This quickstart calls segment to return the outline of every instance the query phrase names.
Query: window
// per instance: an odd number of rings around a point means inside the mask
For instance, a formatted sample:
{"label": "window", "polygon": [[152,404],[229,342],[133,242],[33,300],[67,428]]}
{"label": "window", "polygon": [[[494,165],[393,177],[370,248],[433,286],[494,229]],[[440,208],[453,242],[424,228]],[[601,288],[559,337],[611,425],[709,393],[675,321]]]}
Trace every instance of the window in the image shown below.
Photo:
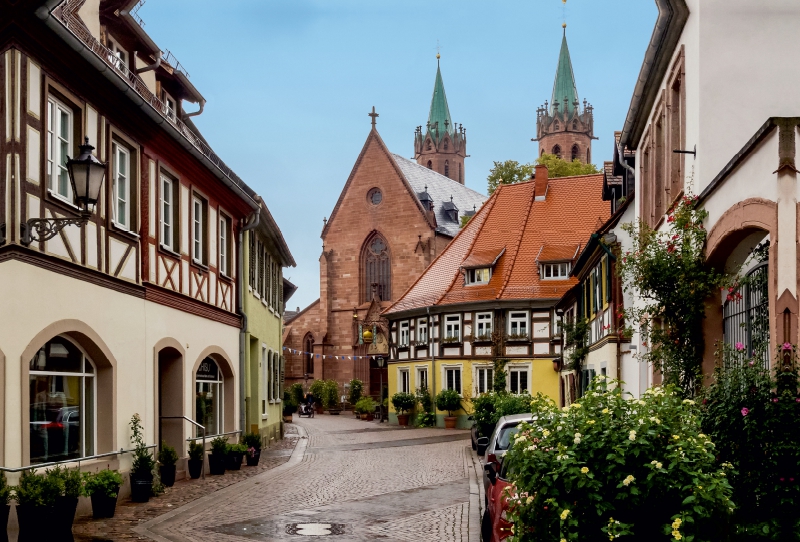
{"label": "window", "polygon": [[475,284],[484,284],[488,283],[491,277],[491,268],[487,268],[467,269],[465,273],[466,281],[466,285]]}
{"label": "window", "polygon": [[53,193],[72,203],[72,190],[66,165],[68,157],[73,151],[73,115],[72,110],[52,96],[48,100],[47,133],[47,171],[49,186]]}
{"label": "window", "polygon": [[573,161],[579,159],[579,155],[580,151],[578,145],[576,144],[572,146],[571,155],[571,160]]}
{"label": "window", "polygon": [[581,372],[581,396],[588,391],[591,387],[594,379],[596,375],[595,369],[583,369]]}
{"label": "window", "polygon": [[[575,131],[577,131],[578,127],[577,124],[577,120],[573,120],[572,126],[572,130]],[[574,149],[578,146],[576,146],[572,148]]]}
{"label": "window", "polygon": [[[559,145],[555,145],[552,150],[552,154],[559,158],[561,158],[561,148]],[[558,127],[557,122],[555,128],[558,129]]]}
{"label": "window", "polygon": [[490,311],[485,313],[476,313],[476,326],[475,341],[486,341],[491,340],[493,314]]}
{"label": "window", "polygon": [[445,367],[445,381],[446,389],[454,390],[461,394],[461,367]]}
{"label": "window", "polygon": [[[430,151],[432,148],[432,143],[430,139],[428,139],[426,143],[426,150]],[[430,161],[428,167],[430,168]]]}
{"label": "window", "polygon": [[257,251],[256,236],[254,232],[251,231],[247,233],[248,237],[248,269],[249,273],[248,280],[249,286],[254,294],[258,295],[257,288],[257,272],[259,255]]}
{"label": "window", "polygon": [[304,349],[307,354],[305,354],[305,374],[307,374],[312,378],[314,374],[314,359],[313,348],[314,344],[313,337],[309,333],[304,340]]}
{"label": "window", "polygon": [[[432,169],[432,161],[429,160],[427,163],[427,167],[428,169]],[[430,149],[431,148],[427,149],[430,150]]]}
{"label": "window", "polygon": [[426,318],[417,319],[416,334],[417,345],[423,345],[428,343],[428,324]]}
{"label": "window", "polygon": [[417,368],[416,377],[417,389],[428,389],[428,371],[427,367]]}
{"label": "window", "polygon": [[109,62],[119,70],[123,71],[123,72],[127,70],[127,52],[119,46],[119,44],[113,41],[109,40]]}
{"label": "window", "polygon": [[268,381],[269,371],[268,362],[269,364],[267,348],[262,346],[261,360],[262,378],[264,392],[263,397],[261,400],[261,405],[262,417],[266,417],[267,413],[267,403],[271,398],[269,393],[270,387]]}
{"label": "window", "polygon": [[461,338],[460,332],[461,328],[461,315],[447,315],[445,318],[445,328],[444,341],[445,343],[452,342],[460,342]]}
{"label": "window", "polygon": [[95,367],[81,349],[64,337],[55,337],[45,344],[30,361],[29,384],[30,414],[29,424],[30,438],[30,464],[71,459],[93,455],[95,451],[96,405]]}
{"label": "window", "polygon": [[410,384],[410,377],[408,369],[399,369],[398,374],[398,388],[401,392],[406,393],[410,393],[411,389]]}
{"label": "window", "polygon": [[[223,430],[223,404],[222,400],[223,386],[223,378],[215,361],[208,356],[200,364],[196,373],[196,419],[198,423],[206,428],[206,436],[220,434]],[[195,436],[202,436],[197,428],[198,434]]]}
{"label": "window", "polygon": [[541,264],[540,278],[554,280],[563,280],[568,279],[571,269],[571,262],[562,262],[560,263],[549,263]]}
{"label": "window", "polygon": [[520,394],[529,391],[528,376],[528,368],[514,368],[512,367],[509,372],[509,392],[516,394]]}
{"label": "window", "polygon": [[731,294],[723,306],[723,341],[734,349],[737,343],[741,343],[744,347],[744,353],[762,361],[765,367],[769,367],[769,350],[770,322],[768,302],[769,298],[768,291],[768,264],[766,260],[760,263],[747,273],[747,281]]}
{"label": "window", "polygon": [[459,162],[458,167],[458,181],[462,183],[463,183],[462,170],[462,166]]}
{"label": "window", "polygon": [[164,105],[164,114],[170,119],[174,121],[176,117],[175,115],[176,109],[176,102],[166,91],[162,90],[161,95],[161,99]]}
{"label": "window", "polygon": [[368,193],[367,198],[369,202],[373,205],[377,205],[381,203],[382,199],[382,191],[378,188],[372,188]]}
{"label": "window", "polygon": [[230,241],[230,232],[229,227],[230,223],[228,218],[220,214],[219,231],[219,270],[223,275],[230,276],[229,245]]}
{"label": "window", "polygon": [[[449,177],[449,162],[450,161],[446,160],[445,163],[444,175],[447,177]],[[445,143],[445,150],[446,148],[446,141]]]}
{"label": "window", "polygon": [[277,353],[272,353],[272,381],[271,385],[272,393],[272,399],[276,402],[280,400],[281,378],[281,360]]}
{"label": "window", "polygon": [[476,367],[475,384],[476,394],[487,393],[493,389],[493,369],[486,367]]}
{"label": "window", "polygon": [[449,140],[446,138],[445,137],[444,144],[444,149],[445,151],[448,150],[448,146]]}
{"label": "window", "polygon": [[161,212],[161,245],[176,253],[179,249],[178,240],[178,206],[177,202],[178,186],[177,182],[162,174],[161,181],[161,201],[162,205]]}
{"label": "window", "polygon": [[112,151],[114,159],[113,166],[112,190],[113,194],[112,214],[114,222],[116,225],[127,230],[131,229],[131,203],[130,170],[130,154],[127,149],[118,144],[114,143]]}
{"label": "window", "polygon": [[410,338],[410,324],[407,320],[400,323],[399,328],[399,337],[398,346],[403,347],[409,346]]}
{"label": "window", "polygon": [[381,301],[387,301],[391,299],[391,259],[389,249],[383,238],[378,234],[368,240],[362,252],[362,265],[363,289],[362,302],[370,302],[375,295]]}
{"label": "window", "polygon": [[526,310],[522,312],[509,312],[509,336],[512,338],[528,338],[528,314]]}
{"label": "window", "polygon": [[199,197],[194,195],[192,209],[192,234],[193,238],[192,247],[193,245],[192,257],[195,262],[205,265],[207,264],[206,239],[207,234],[205,226],[207,217],[207,202]]}

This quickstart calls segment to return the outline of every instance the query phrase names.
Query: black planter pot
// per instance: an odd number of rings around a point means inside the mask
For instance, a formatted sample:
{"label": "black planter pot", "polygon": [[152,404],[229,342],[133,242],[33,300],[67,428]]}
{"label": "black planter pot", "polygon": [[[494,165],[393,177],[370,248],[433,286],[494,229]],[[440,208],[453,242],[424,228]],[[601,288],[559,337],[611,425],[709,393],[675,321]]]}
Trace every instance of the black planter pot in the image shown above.
{"label": "black planter pot", "polygon": [[98,492],[91,495],[92,508],[93,512],[93,516],[95,519],[108,518],[114,517],[118,498],[116,497],[109,497],[103,492]]}
{"label": "black planter pot", "polygon": [[167,466],[161,466],[159,469],[161,481],[166,487],[171,487],[174,485],[176,476],[176,465],[169,465]]}
{"label": "black planter pot", "polygon": [[257,450],[253,455],[252,458],[250,454],[251,453],[246,453],[245,456],[247,466],[257,466],[259,463],[261,450]]}
{"label": "black planter pot", "polygon": [[188,459],[188,468],[191,479],[197,479],[201,476],[203,468],[203,459]]}
{"label": "black planter pot", "polygon": [[21,504],[16,507],[20,535],[19,536],[20,540],[33,540],[47,538],[51,538],[60,531],[60,524],[57,520],[59,515],[55,506],[36,506],[28,504]]}
{"label": "black planter pot", "polygon": [[226,456],[226,470],[240,470],[244,454],[243,452],[229,452]]}
{"label": "black planter pot", "polygon": [[212,453],[208,456],[209,466],[209,470],[211,475],[223,475],[225,472],[226,456],[218,456]]}
{"label": "black planter pot", "polygon": [[70,532],[76,514],[78,502],[78,497],[58,497],[55,504],[54,509],[55,514],[54,521],[57,530],[63,532]]}
{"label": "black planter pot", "polygon": [[153,481],[152,476],[144,477],[131,476],[130,480],[131,484],[131,501],[141,503],[148,502],[152,492],[152,487]]}
{"label": "black planter pot", "polygon": [[10,510],[10,505],[0,505],[0,540],[2,540],[2,534],[6,532]]}

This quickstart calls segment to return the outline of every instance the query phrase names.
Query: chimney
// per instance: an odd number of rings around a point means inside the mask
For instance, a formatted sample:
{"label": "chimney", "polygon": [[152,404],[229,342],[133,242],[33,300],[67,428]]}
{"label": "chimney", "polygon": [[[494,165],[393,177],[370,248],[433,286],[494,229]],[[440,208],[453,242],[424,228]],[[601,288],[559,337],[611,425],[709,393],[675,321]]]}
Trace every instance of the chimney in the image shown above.
{"label": "chimney", "polygon": [[544,165],[535,165],[535,184],[534,188],[535,192],[535,201],[543,201],[546,195],[548,184],[548,168]]}

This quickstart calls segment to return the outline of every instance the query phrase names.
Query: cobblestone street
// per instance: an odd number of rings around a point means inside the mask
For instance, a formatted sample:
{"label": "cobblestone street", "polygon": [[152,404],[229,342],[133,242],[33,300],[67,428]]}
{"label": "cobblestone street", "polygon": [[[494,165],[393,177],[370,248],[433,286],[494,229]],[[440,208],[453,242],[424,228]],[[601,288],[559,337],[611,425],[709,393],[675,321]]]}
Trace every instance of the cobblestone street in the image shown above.
{"label": "cobblestone street", "polygon": [[133,530],[140,536],[162,541],[183,542],[252,540],[257,541],[294,540],[332,536],[337,540],[479,541],[479,466],[474,462],[467,430],[405,429],[360,421],[348,416],[325,416],[295,421],[301,438],[290,459],[285,463],[142,523]]}

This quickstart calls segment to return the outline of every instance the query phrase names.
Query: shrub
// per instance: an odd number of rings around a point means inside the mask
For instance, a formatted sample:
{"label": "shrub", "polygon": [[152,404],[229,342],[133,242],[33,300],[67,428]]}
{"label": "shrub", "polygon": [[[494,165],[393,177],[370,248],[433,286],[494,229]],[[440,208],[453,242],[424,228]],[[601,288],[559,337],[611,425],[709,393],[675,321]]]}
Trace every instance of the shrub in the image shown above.
{"label": "shrub", "polygon": [[509,513],[520,541],[541,540],[600,541],[633,534],[636,540],[720,540],[733,507],[727,469],[718,468],[715,461],[716,449],[710,438],[702,433],[697,408],[692,400],[684,399],[674,386],[649,389],[639,401],[624,398],[619,382],[610,381],[607,388],[589,392],[579,401],[560,411],[549,397],[537,394],[531,402],[532,424],[522,424],[503,463],[516,487]]}
{"label": "shrub", "polygon": [[374,412],[376,406],[376,402],[369,397],[363,397],[355,404],[354,411],[359,414],[366,414]]}
{"label": "shrub", "polygon": [[314,396],[315,401],[315,405],[319,406],[323,406],[323,399],[325,387],[325,381],[320,379],[314,380],[310,386],[309,390]]}
{"label": "shrub", "polygon": [[324,383],[322,399],[324,408],[328,409],[337,408],[339,405],[339,389],[337,381],[333,380],[325,380]]}
{"label": "shrub", "polygon": [[234,444],[227,444],[226,449],[226,454],[228,455],[234,453],[241,453],[243,454],[247,452],[248,448],[245,444],[236,443]]}
{"label": "shrub", "polygon": [[13,497],[13,491],[12,487],[8,485],[6,476],[4,472],[0,471],[0,505],[8,505],[10,501]]}
{"label": "shrub", "polygon": [[224,456],[227,452],[228,443],[227,438],[223,436],[220,436],[215,438],[210,441],[211,449],[211,453],[217,456]]}
{"label": "shrub", "polygon": [[285,416],[291,416],[297,409],[299,403],[294,402],[290,388],[284,391],[282,406],[282,414]]}
{"label": "shrub", "polygon": [[472,399],[472,417],[477,427],[478,435],[488,437],[492,432],[499,417],[496,410],[496,404],[500,394],[493,392],[490,392],[479,395]]}
{"label": "shrub", "polygon": [[430,392],[426,386],[422,386],[416,390],[416,399],[420,406],[422,411],[428,413],[433,413],[433,400],[431,396]]}
{"label": "shrub", "polygon": [[163,466],[171,466],[175,465],[179,458],[177,453],[174,447],[168,445],[166,442],[162,441],[161,448],[158,454],[158,462]]}
{"label": "shrub", "polygon": [[416,403],[416,398],[414,394],[402,392],[398,392],[392,396],[391,401],[398,414],[404,414],[413,409]]}
{"label": "shrub", "polygon": [[203,460],[205,452],[203,445],[196,441],[194,441],[189,444],[188,453],[189,459],[196,460]]}
{"label": "shrub", "polygon": [[436,405],[439,411],[448,411],[448,416],[452,416],[452,412],[461,408],[461,397],[457,391],[449,389],[443,389],[436,396]]}
{"label": "shrub", "polygon": [[242,442],[248,449],[252,448],[256,450],[260,450],[262,445],[262,441],[261,436],[257,433],[252,432],[244,434],[242,438]]}
{"label": "shrub", "polygon": [[363,392],[363,382],[358,379],[352,379],[349,383],[349,393],[348,400],[351,405],[355,405],[362,396]]}
{"label": "shrub", "polygon": [[63,486],[63,496],[73,498],[79,497],[85,495],[84,481],[84,476],[78,468],[68,469],[64,467],[57,466],[46,471],[46,474],[60,480]]}
{"label": "shrub", "polygon": [[130,426],[132,432],[132,436],[131,440],[135,448],[131,470],[131,475],[138,477],[147,477],[152,476],[155,465],[155,461],[144,440],[143,429],[140,416],[135,414],[131,417]]}
{"label": "shrub", "polygon": [[119,488],[123,482],[121,475],[117,471],[105,469],[93,474],[89,473],[86,477],[85,487],[87,495],[102,494],[111,498],[116,498],[118,494]]}
{"label": "shrub", "polygon": [[[742,540],[752,540],[744,533],[756,533],[765,540],[792,540],[792,533],[800,533],[800,518],[796,512],[800,502],[800,437],[796,424],[800,418],[800,394],[793,347],[788,345],[778,353],[777,370],[772,372],[765,368],[763,360],[749,357],[741,344],[739,349],[723,346],[718,353],[722,362],[715,372],[714,381],[702,395],[701,420],[704,431],[711,435],[718,448],[718,461],[722,464],[733,464],[729,476],[737,509],[734,521]],[[791,358],[787,368],[782,367],[784,351]]]}
{"label": "shrub", "polygon": [[60,477],[48,476],[48,474],[37,474],[29,470],[23,472],[19,480],[19,484],[15,489],[16,500],[19,505],[44,506],[50,506],[54,505],[58,497],[62,496],[64,492],[64,484]]}
{"label": "shrub", "polygon": [[303,401],[305,393],[304,394],[303,386],[299,383],[293,383],[289,389],[291,400],[295,403],[293,404],[299,405]]}

